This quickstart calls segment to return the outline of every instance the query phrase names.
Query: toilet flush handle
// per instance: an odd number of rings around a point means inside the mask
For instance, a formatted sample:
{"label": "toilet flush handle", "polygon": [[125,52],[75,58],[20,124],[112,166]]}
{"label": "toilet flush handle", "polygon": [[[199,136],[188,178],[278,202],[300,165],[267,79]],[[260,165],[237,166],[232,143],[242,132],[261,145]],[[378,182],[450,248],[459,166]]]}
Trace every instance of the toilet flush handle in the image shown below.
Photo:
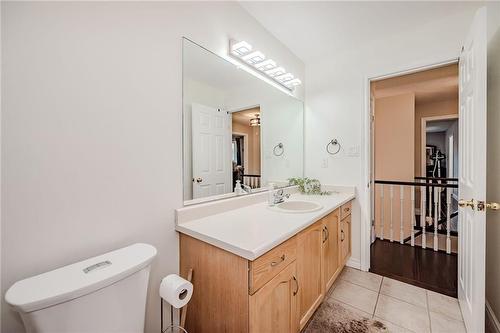
{"label": "toilet flush handle", "polygon": [[104,261],[94,264],[83,269],[83,272],[86,274],[91,272],[99,268],[104,268],[108,266],[112,265],[112,262],[108,260],[107,260],[105,261]]}

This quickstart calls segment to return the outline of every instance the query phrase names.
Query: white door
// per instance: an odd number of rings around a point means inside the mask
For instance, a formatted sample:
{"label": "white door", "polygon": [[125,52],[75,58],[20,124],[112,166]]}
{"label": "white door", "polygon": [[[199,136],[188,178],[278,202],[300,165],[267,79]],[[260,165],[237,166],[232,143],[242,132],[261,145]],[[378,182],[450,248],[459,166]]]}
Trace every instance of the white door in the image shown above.
{"label": "white door", "polygon": [[231,162],[229,149],[231,142],[229,118],[228,112],[198,104],[192,103],[192,160],[193,182],[193,199],[232,192],[231,175]]}
{"label": "white door", "polygon": [[468,332],[484,332],[485,298],[485,230],[486,214],[481,204],[486,198],[486,91],[487,69],[486,8],[481,8],[476,14],[462,50],[459,61],[459,145],[460,149],[459,168],[459,196],[461,200],[458,218],[459,233],[458,266],[458,298]]}

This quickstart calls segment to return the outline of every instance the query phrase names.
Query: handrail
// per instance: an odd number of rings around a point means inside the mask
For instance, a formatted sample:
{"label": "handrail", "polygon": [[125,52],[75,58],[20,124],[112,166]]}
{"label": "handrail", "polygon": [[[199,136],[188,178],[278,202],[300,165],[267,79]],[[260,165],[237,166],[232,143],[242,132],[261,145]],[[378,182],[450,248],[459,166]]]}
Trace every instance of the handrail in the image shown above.
{"label": "handrail", "polygon": [[377,184],[399,185],[400,185],[428,187],[439,187],[454,188],[458,188],[458,184],[433,183],[428,183],[404,181],[400,181],[380,180],[375,180],[374,183]]}
{"label": "handrail", "polygon": [[428,177],[416,176],[418,177],[414,177],[414,179],[423,180],[436,180],[453,181],[458,181],[458,178],[454,178],[438,177]]}

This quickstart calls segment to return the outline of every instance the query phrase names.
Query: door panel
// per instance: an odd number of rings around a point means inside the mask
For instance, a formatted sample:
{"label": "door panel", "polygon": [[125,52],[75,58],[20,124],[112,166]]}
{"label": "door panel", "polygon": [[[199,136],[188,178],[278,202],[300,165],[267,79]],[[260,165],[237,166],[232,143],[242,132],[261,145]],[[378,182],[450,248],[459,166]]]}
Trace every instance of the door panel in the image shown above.
{"label": "door panel", "polygon": [[[486,197],[486,55],[486,9],[482,8],[476,13],[460,56],[459,65],[459,168],[459,197],[463,200],[485,201]],[[459,209],[458,221],[459,237],[458,297],[467,330],[471,332],[484,331],[485,295],[485,229],[486,215],[484,210],[478,209],[478,204],[473,204],[473,208],[465,206]]]}
{"label": "door panel", "polygon": [[229,115],[225,111],[194,103],[192,105],[192,154],[193,176],[193,199],[232,192],[231,175],[231,169],[230,148],[231,140],[229,119]]}
{"label": "door panel", "polygon": [[260,290],[250,297],[250,325],[249,329],[250,333],[274,332],[279,333],[283,333],[298,332],[297,302],[298,282],[296,276],[296,263],[294,262],[288,266],[275,277],[261,288]]}
{"label": "door panel", "polygon": [[300,285],[299,298],[300,328],[302,329],[314,312],[314,311],[323,299],[322,272],[321,256],[322,252],[322,245],[323,225],[321,221],[316,222],[316,223],[300,233],[297,239],[297,272]]}
{"label": "door panel", "polygon": [[324,230],[322,255],[323,261],[323,278],[324,292],[327,292],[340,272],[341,268],[340,260],[339,243],[339,212],[337,209],[322,220],[325,228]]}

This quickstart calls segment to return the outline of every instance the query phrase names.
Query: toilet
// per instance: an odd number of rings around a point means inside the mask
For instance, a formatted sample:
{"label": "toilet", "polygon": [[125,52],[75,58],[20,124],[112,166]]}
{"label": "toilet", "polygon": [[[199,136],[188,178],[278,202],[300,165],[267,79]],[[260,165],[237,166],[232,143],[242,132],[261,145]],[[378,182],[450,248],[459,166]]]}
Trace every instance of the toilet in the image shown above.
{"label": "toilet", "polygon": [[5,296],[6,302],[19,312],[28,333],[112,333],[139,333],[144,331],[146,297],[151,263],[157,252],[155,247],[147,244],[138,243],[45,273],[16,282],[7,292]]}

